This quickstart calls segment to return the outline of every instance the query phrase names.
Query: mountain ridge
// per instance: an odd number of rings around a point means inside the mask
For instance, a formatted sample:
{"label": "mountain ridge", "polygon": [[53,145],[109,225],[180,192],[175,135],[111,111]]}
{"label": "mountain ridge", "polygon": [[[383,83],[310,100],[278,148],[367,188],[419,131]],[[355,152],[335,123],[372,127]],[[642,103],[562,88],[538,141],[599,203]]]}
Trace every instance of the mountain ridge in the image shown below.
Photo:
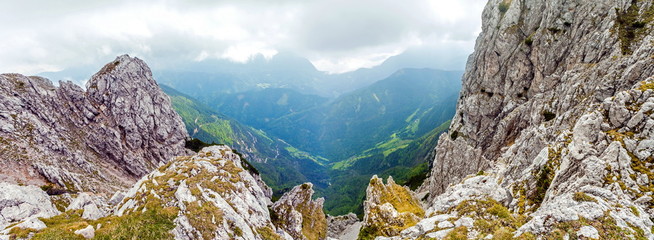
{"label": "mountain ridge", "polygon": [[[88,92],[70,82],[61,82],[59,87],[54,86],[48,79],[37,77],[27,77],[17,74],[1,74],[0,79],[2,83],[2,112],[0,137],[3,143],[1,160],[6,167],[1,170],[4,181],[55,186],[73,191],[78,190],[94,190],[107,193],[115,191],[116,187],[125,187],[174,155],[185,153],[184,140],[187,135],[179,118],[169,105],[169,101],[152,78],[149,68],[139,59],[124,55],[118,57],[91,78]],[[23,172],[21,176],[12,172]]]}

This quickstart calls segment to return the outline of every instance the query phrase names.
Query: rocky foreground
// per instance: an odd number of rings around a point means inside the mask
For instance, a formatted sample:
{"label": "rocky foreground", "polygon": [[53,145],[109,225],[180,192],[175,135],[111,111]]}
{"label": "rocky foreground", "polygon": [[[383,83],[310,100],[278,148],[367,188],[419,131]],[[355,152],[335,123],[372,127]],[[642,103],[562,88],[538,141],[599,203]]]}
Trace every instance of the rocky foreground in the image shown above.
{"label": "rocky foreground", "polygon": [[0,239],[103,239],[126,238],[151,239],[593,239],[654,239],[654,43],[654,1],[546,1],[490,0],[483,14],[483,30],[468,64],[456,115],[448,134],[442,135],[435,150],[431,173],[424,184],[415,192],[388,179],[372,178],[367,189],[362,221],[352,215],[332,217],[322,213],[322,199],[313,200],[312,184],[308,183],[297,186],[273,203],[270,190],[247,162],[227,146],[212,146],[192,155],[183,148],[183,125],[165,97],[161,97],[148,69],[140,60],[123,56],[106,66],[89,81],[86,92],[68,82],[54,88],[46,79],[10,74],[0,75],[0,110],[0,160],[6,168],[0,169]]}
{"label": "rocky foreground", "polygon": [[270,199],[272,192],[255,173],[250,172],[251,167],[227,146],[213,146],[205,148],[195,155],[178,157],[140,179],[132,188],[125,192],[119,192],[109,199],[93,193],[64,194],[50,197],[39,188],[31,186],[21,186],[4,183],[0,185],[4,199],[0,224],[0,239],[18,239],[22,238],[43,239],[229,239],[326,239],[327,221],[322,209],[322,199],[312,200],[313,189],[310,183],[300,185],[284,195],[273,205]]}

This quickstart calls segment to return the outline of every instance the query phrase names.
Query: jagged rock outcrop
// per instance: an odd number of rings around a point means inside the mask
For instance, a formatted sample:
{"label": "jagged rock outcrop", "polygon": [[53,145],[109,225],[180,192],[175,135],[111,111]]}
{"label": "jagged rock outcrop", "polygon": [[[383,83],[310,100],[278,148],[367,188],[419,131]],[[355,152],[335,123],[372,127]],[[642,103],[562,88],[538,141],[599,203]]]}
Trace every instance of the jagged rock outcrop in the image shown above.
{"label": "jagged rock outcrop", "polygon": [[305,183],[295,187],[291,190],[283,195],[278,201],[273,204],[271,209],[274,213],[273,222],[275,225],[289,233],[295,239],[307,239],[311,240],[326,239],[327,233],[327,221],[326,216],[323,211],[324,198],[320,198],[312,200],[313,192],[313,184],[309,183]]}
{"label": "jagged rock outcrop", "polygon": [[109,206],[106,200],[101,196],[90,193],[80,193],[73,199],[71,201],[66,208],[66,211],[75,210],[83,210],[82,218],[90,220],[96,220],[103,217],[107,216],[110,212]]}
{"label": "jagged rock outcrop", "polygon": [[423,217],[425,212],[411,190],[406,187],[399,186],[394,182],[392,177],[389,177],[386,184],[379,178],[375,174],[372,178],[366,191],[366,199],[364,203],[364,215],[363,224],[359,236],[360,239],[374,239],[375,236],[393,236],[397,235],[403,230],[416,224]]}
{"label": "jagged rock outcrop", "polygon": [[[654,25],[654,1],[546,1],[490,0],[483,12],[483,30],[467,66],[456,114],[448,134],[440,136],[430,176],[419,191],[430,193],[427,201],[428,215],[450,214],[452,219],[470,218],[476,220],[472,226],[450,226],[448,232],[436,235],[434,231],[443,231],[438,222],[425,219],[418,224],[424,226],[408,229],[396,236],[442,238],[453,235],[474,238],[497,235],[530,239],[535,236],[561,238],[598,236],[602,239],[653,239],[652,230],[654,182],[654,160],[652,156],[654,83],[653,35],[650,30]],[[483,178],[494,185],[471,184]],[[474,174],[485,175],[465,179]],[[492,223],[489,227],[479,219]],[[456,192],[461,193],[454,198],[449,198]]]}
{"label": "jagged rock outcrop", "polygon": [[290,239],[287,233],[273,225],[268,207],[272,203],[266,195],[267,189],[262,189],[258,182],[258,178],[244,169],[243,164],[239,156],[226,146],[213,146],[202,149],[196,156],[180,157],[141,179],[135,186],[126,193],[124,199],[115,208],[115,215],[128,217],[141,212],[145,209],[172,213],[171,238],[180,239]]}
{"label": "jagged rock outcrop", "polygon": [[[339,216],[333,216],[327,215],[327,227],[328,225],[327,234],[328,238],[345,240],[348,236],[347,235],[352,232],[356,232],[358,236],[358,233],[361,226],[361,223],[357,217],[355,213],[348,213],[350,214]],[[356,235],[352,237],[356,240]]]}
{"label": "jagged rock outcrop", "polygon": [[181,119],[171,107],[169,98],[160,90],[148,67],[142,60],[123,55],[105,66],[88,81],[86,91],[71,82],[60,82],[58,88],[45,78],[24,76],[17,74],[0,74],[0,166],[0,181],[36,185],[54,184],[69,190],[79,190],[110,194],[117,190],[126,188],[151,170],[175,156],[185,153],[184,142],[187,134]]}

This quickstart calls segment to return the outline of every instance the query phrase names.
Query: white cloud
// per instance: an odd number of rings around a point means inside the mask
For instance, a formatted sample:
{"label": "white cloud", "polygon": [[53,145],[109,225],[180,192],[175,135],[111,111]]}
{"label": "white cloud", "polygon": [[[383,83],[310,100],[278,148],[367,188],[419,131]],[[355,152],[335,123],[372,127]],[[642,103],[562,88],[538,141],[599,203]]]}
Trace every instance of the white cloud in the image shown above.
{"label": "white cloud", "polygon": [[318,69],[333,72],[342,72],[375,65],[409,48],[420,46],[451,45],[453,50],[470,52],[480,28],[480,15],[486,0],[452,0],[314,0],[310,1],[294,0],[272,1],[254,0],[236,1],[182,0],[116,1],[32,0],[16,1],[0,0],[4,12],[0,17],[0,29],[4,29],[0,42],[0,72],[17,72],[32,74],[44,71],[53,71],[80,65],[96,64],[109,61],[116,55],[127,53],[146,59],[152,65],[164,65],[182,61],[199,61],[212,58],[224,58],[243,63],[259,53],[269,58],[282,49],[295,52],[310,59]]}

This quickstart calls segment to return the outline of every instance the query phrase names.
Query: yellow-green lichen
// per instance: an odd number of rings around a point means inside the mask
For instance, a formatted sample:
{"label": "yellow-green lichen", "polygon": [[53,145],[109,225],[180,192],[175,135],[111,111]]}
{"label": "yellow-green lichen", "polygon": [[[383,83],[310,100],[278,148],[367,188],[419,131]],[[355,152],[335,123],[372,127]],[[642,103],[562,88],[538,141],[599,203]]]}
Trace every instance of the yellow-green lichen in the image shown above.
{"label": "yellow-green lichen", "polygon": [[467,234],[468,234],[468,230],[467,227],[463,226],[462,226],[455,228],[451,231],[445,236],[444,240],[464,240],[468,239]]}
{"label": "yellow-green lichen", "polygon": [[284,239],[274,231],[273,230],[273,229],[267,226],[265,227],[259,228],[256,230],[263,240],[279,240]]}
{"label": "yellow-green lichen", "polygon": [[209,239],[213,238],[216,231],[223,220],[223,212],[213,204],[208,202],[201,203],[199,202],[195,202],[187,204],[187,214],[189,217],[189,222],[194,228],[200,232],[201,238],[205,239]]}
{"label": "yellow-green lichen", "polygon": [[366,222],[359,235],[359,239],[373,239],[377,236],[389,236],[398,234],[401,231],[416,224],[423,217],[425,213],[417,199],[405,188],[396,184],[391,181],[385,185],[380,178],[373,177],[370,182],[369,186],[374,194],[378,196],[378,202],[365,214],[370,214],[376,216],[380,216],[380,206],[386,203],[390,203],[398,213],[397,219],[383,219],[377,218],[370,222]]}
{"label": "yellow-green lichen", "polygon": [[632,212],[635,216],[640,217],[640,213],[636,207],[635,206],[631,206],[629,207]]}
{"label": "yellow-green lichen", "polygon": [[575,192],[573,195],[573,200],[574,200],[578,202],[597,202],[597,199],[593,198],[595,197],[590,196],[583,192]]}
{"label": "yellow-green lichen", "polygon": [[642,240],[646,239],[641,229],[631,226],[627,229],[620,228],[614,219],[610,217],[609,212],[605,212],[604,216],[594,220],[592,220],[581,218],[579,220],[562,222],[555,224],[552,228],[550,232],[542,236],[545,240],[563,239],[566,235],[571,236],[576,236],[576,232],[583,226],[591,226],[598,230],[598,232],[602,239],[637,239]]}
{"label": "yellow-green lichen", "polygon": [[[506,232],[514,233],[521,225],[527,222],[527,216],[519,214],[511,214],[507,208],[495,200],[488,198],[489,199],[473,200],[465,200],[449,211],[453,212],[456,211],[461,216],[466,216],[475,219],[474,225],[473,229],[479,232],[479,236],[483,237],[491,234],[495,237],[492,239],[504,239],[499,237],[504,236]],[[520,239],[532,239],[529,234],[523,235]]]}
{"label": "yellow-green lichen", "polygon": [[654,90],[654,81],[649,81],[651,82],[641,82],[641,84],[639,88],[638,88],[639,90],[645,92],[643,91],[650,90]]}

